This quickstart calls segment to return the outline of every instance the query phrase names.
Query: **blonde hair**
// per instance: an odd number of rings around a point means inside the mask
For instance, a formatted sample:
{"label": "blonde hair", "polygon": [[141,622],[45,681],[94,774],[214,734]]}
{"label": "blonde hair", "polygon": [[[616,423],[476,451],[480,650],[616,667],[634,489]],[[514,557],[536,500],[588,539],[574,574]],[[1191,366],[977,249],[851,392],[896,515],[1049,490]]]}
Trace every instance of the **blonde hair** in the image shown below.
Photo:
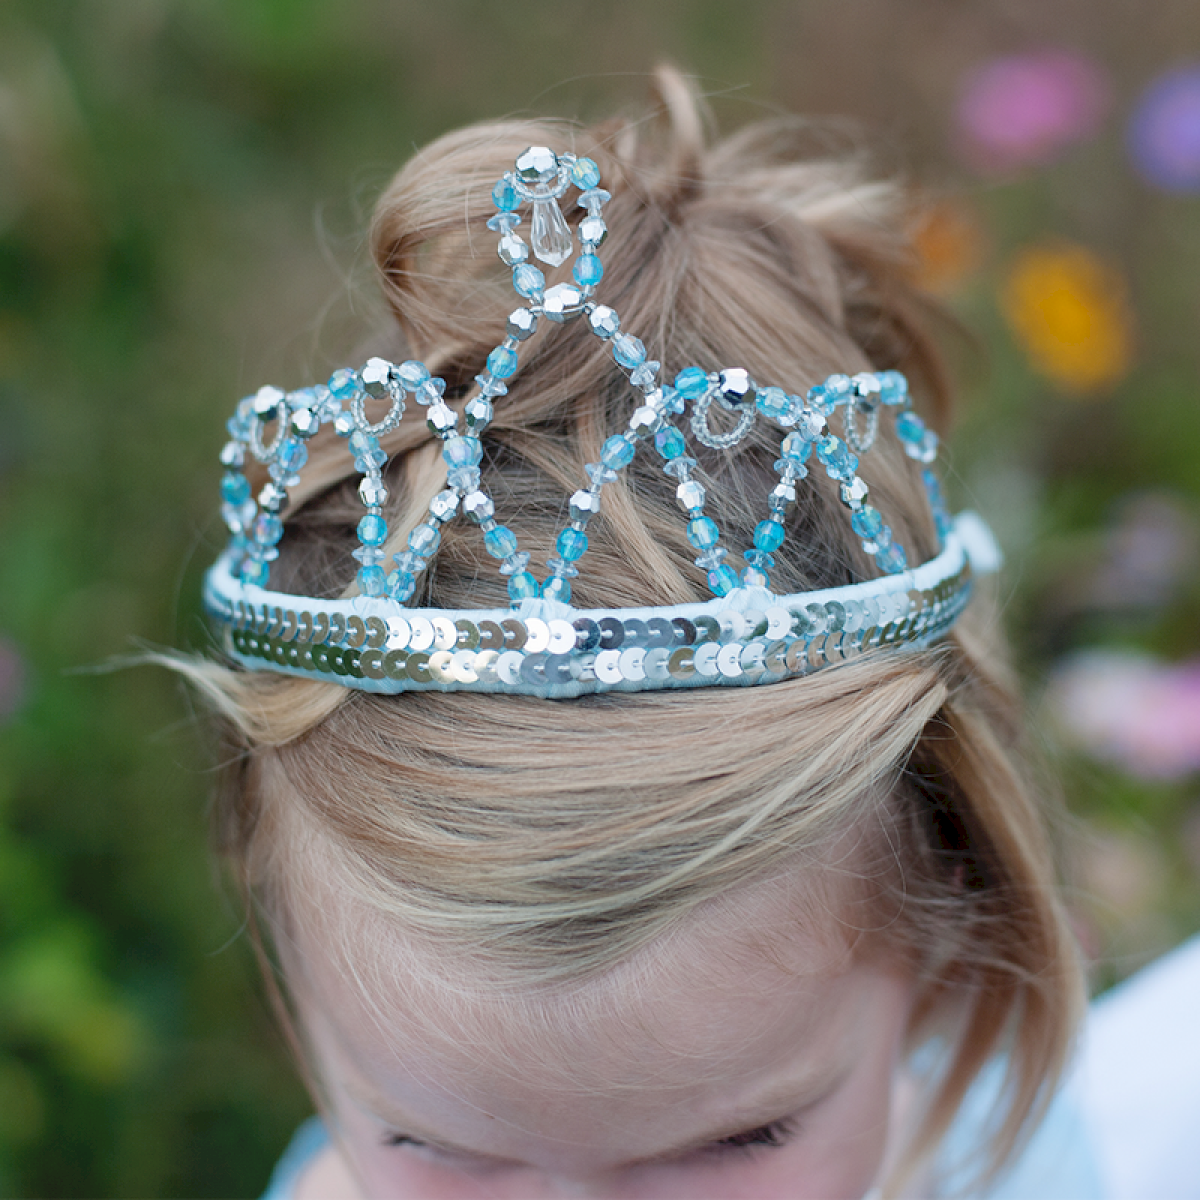
{"label": "blonde hair", "polygon": [[[879,943],[914,970],[920,986],[912,1042],[938,1035],[946,1046],[908,1167],[934,1147],[983,1063],[1003,1051],[1009,1066],[989,1166],[1001,1167],[1036,1119],[1064,1064],[1081,991],[1073,943],[1055,887],[1044,803],[1033,796],[1019,752],[1021,712],[985,618],[972,612],[941,645],[924,651],[880,652],[815,676],[755,688],[592,697],[560,702],[469,694],[380,697],[180,656],[173,661],[214,703],[231,753],[215,815],[219,841],[249,891],[279,920],[288,907],[299,832],[337,848],[347,887],[404,927],[507,967],[531,986],[609,969],[727,888],[778,873],[852,828],[880,831],[872,884],[890,916]],[[899,189],[872,179],[858,156],[812,156],[812,130],[780,120],[707,144],[703,109],[678,74],[658,73],[663,122],[616,121],[590,129],[524,121],[474,126],[435,141],[398,173],[377,207],[371,244],[402,348],[448,380],[448,397],[463,397],[514,304],[483,230],[493,183],[527,144],[567,147],[596,159],[611,195],[604,295],[670,374],[688,364],[747,366],[755,377],[798,392],[835,370],[896,367],[908,374],[929,421],[945,422],[949,395],[930,331],[935,316],[909,283]],[[609,434],[623,427],[630,395],[602,345],[578,322],[526,343],[521,367],[486,434],[484,481],[524,547],[550,549],[569,495]],[[667,477],[641,455],[605,494],[573,600],[582,607],[674,603],[706,597]],[[353,574],[353,527],[360,510],[341,447],[316,440],[272,580],[314,594],[335,594]],[[813,475],[792,512],[772,580],[782,593],[845,583],[874,573],[828,480]],[[712,514],[732,545],[748,545],[773,476],[770,440],[753,435],[732,451],[700,456]],[[506,604],[503,586],[473,527],[450,524],[415,603],[477,607]],[[386,437],[394,551],[445,482],[436,441],[416,419]],[[889,434],[863,467],[874,497],[912,558],[930,558],[935,542],[917,470]]]}

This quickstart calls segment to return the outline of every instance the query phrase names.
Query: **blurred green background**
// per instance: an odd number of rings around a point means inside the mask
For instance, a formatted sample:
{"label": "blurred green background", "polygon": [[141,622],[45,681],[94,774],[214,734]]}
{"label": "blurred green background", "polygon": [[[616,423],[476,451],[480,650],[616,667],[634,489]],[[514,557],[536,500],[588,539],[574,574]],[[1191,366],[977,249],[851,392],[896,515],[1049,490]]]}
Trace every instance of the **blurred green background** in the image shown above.
{"label": "blurred green background", "polygon": [[206,853],[207,763],[186,698],[162,672],[89,673],[137,640],[202,645],[198,579],[218,544],[216,456],[234,399],[267,380],[293,387],[327,375],[379,316],[362,239],[374,197],[413,148],[462,122],[514,113],[590,118],[641,104],[650,67],[667,58],[698,77],[725,129],[780,110],[854,120],[887,164],[923,186],[915,269],[978,333],[979,353],[963,358],[964,412],[949,460],[950,491],[990,517],[1006,546],[1005,607],[1037,714],[1078,822],[1068,857],[1081,930],[1102,987],[1200,928],[1200,17],[1194,0],[820,0],[711,2],[386,0],[0,0],[0,1196],[254,1196],[307,1105],[264,1001],[237,909]]}

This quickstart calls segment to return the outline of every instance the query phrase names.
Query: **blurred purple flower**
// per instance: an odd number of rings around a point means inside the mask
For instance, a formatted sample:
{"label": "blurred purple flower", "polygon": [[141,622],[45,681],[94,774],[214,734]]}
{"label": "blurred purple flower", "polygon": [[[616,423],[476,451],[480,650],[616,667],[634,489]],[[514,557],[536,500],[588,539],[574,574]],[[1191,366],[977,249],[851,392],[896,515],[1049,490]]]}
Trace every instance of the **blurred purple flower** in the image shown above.
{"label": "blurred purple flower", "polygon": [[1169,191],[1200,192],[1200,64],[1167,72],[1148,87],[1138,103],[1128,125],[1128,145],[1135,166],[1148,182]]}
{"label": "blurred purple flower", "polygon": [[15,645],[7,639],[0,637],[0,724],[7,722],[18,710],[24,698],[26,675],[25,664]]}
{"label": "blurred purple flower", "polygon": [[960,150],[965,160],[981,172],[1001,172],[1050,162],[1070,144],[1095,135],[1109,106],[1109,86],[1099,64],[1075,51],[1047,49],[991,59],[970,71],[960,91],[956,114]]}
{"label": "blurred purple flower", "polygon": [[1110,762],[1140,777],[1161,779],[1179,778],[1200,770],[1200,659],[1177,665],[1164,664],[1150,656],[1128,651],[1091,650],[1077,653],[1059,664],[1047,696],[1051,711],[1070,741],[1094,758]]}

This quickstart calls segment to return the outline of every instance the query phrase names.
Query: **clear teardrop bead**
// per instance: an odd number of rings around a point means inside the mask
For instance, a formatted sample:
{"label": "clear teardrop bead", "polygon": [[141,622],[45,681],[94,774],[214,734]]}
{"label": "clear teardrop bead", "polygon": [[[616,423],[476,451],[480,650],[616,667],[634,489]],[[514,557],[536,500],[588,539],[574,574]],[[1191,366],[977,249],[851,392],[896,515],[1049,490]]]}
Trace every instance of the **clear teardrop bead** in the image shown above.
{"label": "clear teardrop bead", "polygon": [[535,255],[540,261],[556,267],[565,262],[572,252],[573,246],[571,231],[557,203],[553,198],[534,198],[531,226],[531,244]]}

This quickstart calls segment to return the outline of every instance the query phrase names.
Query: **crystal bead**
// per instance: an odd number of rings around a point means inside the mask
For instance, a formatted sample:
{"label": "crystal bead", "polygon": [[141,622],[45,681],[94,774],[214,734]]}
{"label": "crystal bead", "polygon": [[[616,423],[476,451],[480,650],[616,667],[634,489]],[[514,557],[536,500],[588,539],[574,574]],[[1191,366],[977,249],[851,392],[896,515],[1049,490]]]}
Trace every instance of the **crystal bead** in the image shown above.
{"label": "crystal bead", "polygon": [[586,551],[588,544],[587,534],[582,531],[571,528],[567,528],[560,532],[556,542],[556,546],[559,554],[564,560],[571,561],[579,560]]}
{"label": "crystal bead", "polygon": [[559,575],[551,575],[542,586],[542,597],[569,605],[571,597],[571,585],[569,580]]}
{"label": "crystal bead", "polygon": [[693,468],[697,466],[697,461],[689,455],[682,454],[665,462],[663,468],[664,472],[673,477],[682,480],[687,478]]}
{"label": "crystal bead", "polygon": [[375,472],[387,462],[387,455],[377,447],[365,453],[354,458],[355,467],[361,474],[370,474]]}
{"label": "crystal bead", "polygon": [[[252,400],[253,413],[261,420],[266,420],[276,416],[279,407],[285,400],[285,395],[280,389],[270,386],[264,386],[258,390]],[[353,371],[348,373],[353,375]]]}
{"label": "crystal bead", "polygon": [[355,548],[352,552],[352,557],[365,566],[373,565],[383,561],[386,556],[379,547],[362,544]]}
{"label": "crystal bead", "polygon": [[527,571],[523,571],[513,574],[508,580],[508,593],[511,600],[515,603],[524,599],[537,597],[540,591],[538,583],[532,574]]}
{"label": "crystal bead", "polygon": [[870,505],[865,505],[852,515],[851,524],[854,531],[859,537],[865,540],[875,540],[883,528],[883,522],[880,512]]}
{"label": "crystal bead", "polygon": [[925,433],[925,425],[922,419],[914,412],[909,409],[896,414],[895,425],[897,435],[902,442],[913,444],[919,444]]}
{"label": "crystal bead", "polygon": [[347,437],[356,430],[356,423],[354,418],[350,412],[341,412],[334,418],[334,430],[337,435],[343,437]]}
{"label": "crystal bead", "polygon": [[513,286],[518,293],[528,298],[540,296],[545,284],[544,274],[537,268],[529,264],[520,264],[513,270]]}
{"label": "crystal bead", "polygon": [[474,381],[478,385],[483,396],[490,399],[500,397],[507,394],[507,386],[489,373],[482,373],[474,377]]}
{"label": "crystal bead", "polygon": [[585,209],[592,215],[599,215],[603,207],[611,198],[610,193],[600,188],[591,188],[581,193],[577,202],[578,206]]}
{"label": "crystal bead", "polygon": [[521,201],[513,183],[504,177],[494,185],[491,195],[494,205],[503,212],[508,212],[516,209]]}
{"label": "crystal bead", "polygon": [[697,480],[687,479],[680,483],[676,490],[676,498],[683,509],[691,513],[695,513],[702,509],[705,502],[706,495],[705,488]]}
{"label": "crystal bead", "polygon": [[249,481],[239,473],[228,473],[223,478],[221,484],[221,494],[224,501],[229,504],[239,506],[245,503],[250,498],[251,492]]}
{"label": "crystal bead", "polygon": [[592,329],[596,334],[605,339],[612,338],[619,332],[620,324],[618,315],[612,308],[605,306],[597,306],[590,312],[588,319]]}
{"label": "crystal bead", "polygon": [[784,458],[799,464],[807,461],[811,455],[812,443],[808,440],[798,431],[793,431],[784,437],[781,444],[781,452]]}
{"label": "crystal bead", "polygon": [[631,335],[622,333],[615,336],[612,342],[614,359],[622,366],[628,369],[636,368],[646,357],[645,347],[639,339]]}
{"label": "crystal bead", "polygon": [[688,367],[678,373],[674,382],[674,386],[679,395],[685,399],[698,399],[706,393],[709,387],[709,381],[706,373],[698,367]]}
{"label": "crystal bead", "polygon": [[604,271],[602,261],[593,253],[583,253],[577,259],[573,266],[572,273],[575,280],[581,287],[593,287],[601,281]]}
{"label": "crystal bead", "polygon": [[419,404],[426,405],[435,402],[442,397],[445,391],[445,381],[440,378],[428,378],[414,390],[414,397]]}
{"label": "crystal bead", "polygon": [[442,455],[449,467],[476,467],[482,459],[482,445],[479,439],[471,436],[458,436],[447,439],[443,445]]}
{"label": "crystal bead", "polygon": [[498,525],[484,534],[484,542],[485,548],[489,554],[498,559],[506,558],[515,552],[518,546],[516,535],[507,526]]}
{"label": "crystal bead", "polygon": [[365,433],[360,430],[357,430],[349,436],[349,449],[356,457],[364,455],[378,448],[378,440],[373,436]]}
{"label": "crystal bead", "polygon": [[888,370],[880,373],[878,377],[881,385],[880,394],[880,399],[883,404],[890,406],[902,405],[908,397],[907,379],[898,371]]}
{"label": "crystal bead", "polygon": [[645,404],[636,409],[629,419],[629,431],[639,438],[645,438],[656,432],[662,425],[664,420],[663,415],[653,407]]}
{"label": "crystal bead", "polygon": [[578,569],[570,562],[558,556],[551,556],[547,561],[547,565],[550,567],[554,574],[566,578],[576,577],[579,573]]}
{"label": "crystal bead", "polygon": [[703,569],[708,570],[719,566],[725,559],[728,553],[726,549],[716,546],[706,550],[695,558],[695,563]]}
{"label": "crystal bead", "polygon": [[579,230],[581,241],[588,245],[598,248],[605,240],[607,236],[607,226],[604,220],[598,215],[589,215],[580,223]]}
{"label": "crystal bead", "polygon": [[684,454],[686,447],[684,436],[678,428],[672,425],[664,425],[655,434],[654,441],[656,449],[661,456],[667,460],[675,459]]}
{"label": "crystal bead", "polygon": [[541,261],[555,267],[559,266],[569,258],[573,249],[573,241],[571,231],[556,200],[551,197],[534,197],[530,234],[531,243],[535,256]]}
{"label": "crystal bead", "polygon": [[401,572],[413,575],[419,574],[427,565],[423,556],[411,550],[406,550],[393,556],[393,561]]}
{"label": "crystal bead", "polygon": [[268,511],[279,511],[286,501],[286,492],[273,482],[267,482],[260,491],[257,500],[259,507]]}
{"label": "crystal bead", "polygon": [[395,570],[388,575],[386,581],[387,593],[395,600],[402,603],[412,597],[416,588],[416,574],[407,571]]}
{"label": "crystal bead", "polygon": [[571,167],[571,179],[575,186],[583,190],[594,188],[600,183],[600,172],[598,166],[592,159],[585,157],[579,157]]}
{"label": "crystal bead", "polygon": [[494,414],[493,406],[490,401],[481,396],[475,396],[464,406],[464,414],[467,426],[473,430],[480,430],[489,424]]}
{"label": "crystal bead", "polygon": [[613,470],[617,470],[627,465],[633,459],[635,451],[635,445],[622,435],[614,435],[606,440],[601,450],[601,462],[607,467]]}
{"label": "crystal bead", "polygon": [[843,502],[856,509],[865,500],[868,494],[868,488],[862,479],[856,476],[851,482],[842,484],[840,491]]}
{"label": "crystal bead", "polygon": [[741,586],[750,587],[769,587],[769,577],[763,570],[756,565],[752,564],[744,568],[741,574],[740,581]]}
{"label": "crystal bead", "polygon": [[357,581],[360,592],[367,596],[378,597],[385,594],[387,587],[387,576],[383,569],[377,565],[370,565],[361,567],[357,574]]}
{"label": "crystal bead", "polygon": [[686,404],[685,400],[675,388],[670,386],[665,386],[660,389],[661,399],[660,406],[665,413],[672,414],[683,414]]}
{"label": "crystal bead", "polygon": [[341,401],[347,401],[352,400],[361,393],[358,374],[350,369],[343,368],[333,372],[328,381],[327,386],[331,395]]}
{"label": "crystal bead", "polygon": [[814,441],[824,433],[827,423],[824,415],[813,407],[805,407],[797,417],[796,426],[796,432],[807,441]]}
{"label": "crystal bead", "polygon": [[497,346],[487,357],[487,368],[490,373],[500,379],[510,378],[516,372],[518,361],[516,353],[503,346]]}
{"label": "crystal bead", "polygon": [[924,463],[930,463],[936,460],[938,447],[938,435],[931,430],[927,430],[919,443],[913,447],[906,446],[906,451],[910,456]]}
{"label": "crystal bead", "polygon": [[851,453],[843,441],[834,435],[828,435],[817,442],[817,455],[832,478],[847,480],[852,479],[858,464],[857,457]]}
{"label": "crystal bead", "polygon": [[794,483],[786,480],[782,480],[774,486],[769,494],[769,501],[773,509],[779,509],[795,502],[797,493]]}
{"label": "crystal bead", "polygon": [[280,541],[284,531],[281,519],[275,513],[260,513],[254,522],[253,529],[254,540],[261,545],[274,545]]}
{"label": "crystal bead", "polygon": [[601,485],[613,482],[617,477],[617,472],[603,463],[590,463],[585,465],[585,469],[592,483],[593,488],[598,489]]}
{"label": "crystal bead", "polygon": [[776,420],[788,413],[791,407],[791,398],[779,387],[763,387],[756,390],[755,399],[757,410],[769,419]]}
{"label": "crystal bead", "polygon": [[459,500],[458,494],[451,489],[444,489],[433,497],[429,505],[429,514],[440,522],[448,521],[457,511]]}
{"label": "crystal bead", "polygon": [[430,405],[426,411],[426,423],[431,432],[439,436],[443,436],[450,430],[455,428],[457,421],[457,417],[454,411],[447,405],[440,400],[435,404]]}
{"label": "crystal bead", "polygon": [[230,531],[235,534],[242,534],[253,521],[257,511],[253,502],[248,500],[239,505],[227,503],[223,504],[221,508],[222,519]]}
{"label": "crystal bead", "polygon": [[513,211],[501,211],[489,218],[486,223],[489,230],[503,234],[509,233],[519,226],[521,220],[520,215]]}
{"label": "crystal bead", "polygon": [[245,583],[263,587],[267,584],[269,576],[268,564],[264,561],[252,558],[248,558],[242,563],[241,576]]}
{"label": "crystal bead", "polygon": [[220,456],[220,464],[229,469],[239,469],[244,465],[246,453],[244,445],[235,441],[230,441],[223,446]]}
{"label": "crystal bead", "polygon": [[416,526],[409,535],[407,542],[410,550],[424,558],[430,557],[438,548],[441,538],[441,533],[437,526],[429,523],[423,523]]}
{"label": "crystal bead", "polygon": [[289,474],[299,471],[306,463],[308,459],[308,450],[302,442],[290,440],[284,442],[280,447],[276,461],[280,469]]}
{"label": "crystal bead", "polygon": [[498,255],[506,265],[515,266],[528,260],[529,250],[527,244],[516,233],[507,233],[500,240],[498,244]]}
{"label": "crystal bead", "polygon": [[710,588],[716,596],[724,596],[739,586],[739,581],[736,571],[727,564],[723,564],[708,572],[707,580]]}
{"label": "crystal bead", "polygon": [[875,560],[880,569],[887,574],[893,575],[902,573],[907,568],[907,561],[905,552],[899,544],[892,542],[881,547],[875,554]]}
{"label": "crystal bead", "polygon": [[741,368],[731,368],[720,372],[718,378],[718,387],[721,398],[731,407],[739,407],[745,403],[753,389],[753,384],[747,371]]}
{"label": "crystal bead", "polygon": [[312,409],[304,407],[294,410],[291,415],[290,422],[290,429],[293,435],[300,438],[307,439],[315,435],[319,428],[320,421],[316,413]]}
{"label": "crystal bead", "polygon": [[689,520],[687,524],[687,537],[690,543],[698,549],[705,550],[715,546],[719,539],[719,531],[715,522],[707,516],[697,516]]}
{"label": "crystal bead", "polygon": [[660,365],[657,361],[649,360],[642,362],[630,372],[630,381],[633,386],[643,389],[654,389],[656,378]]}
{"label": "crystal bead", "polygon": [[527,148],[517,157],[515,165],[517,175],[521,182],[527,185],[547,184],[556,178],[558,170],[558,158],[549,147],[535,145]]}
{"label": "crystal bead", "polygon": [[758,523],[754,530],[753,539],[755,547],[759,550],[767,552],[777,550],[784,540],[785,532],[783,525],[776,521],[767,519]]}
{"label": "crystal bead", "polygon": [[831,408],[837,404],[843,402],[853,394],[853,386],[849,377],[843,374],[835,374],[828,377],[824,382],[826,395],[825,399],[826,407]]}
{"label": "crystal bead", "polygon": [[409,390],[414,390],[431,379],[428,369],[420,362],[416,360],[408,360],[398,366],[396,373],[402,385]]}
{"label": "crystal bead", "polygon": [[745,550],[742,557],[752,566],[770,570],[775,564],[774,557],[770,552],[757,548]]}
{"label": "crystal bead", "polygon": [[358,537],[365,545],[378,546],[385,541],[387,533],[386,523],[381,516],[374,514],[367,514],[359,521],[357,529]]}
{"label": "crystal bead", "polygon": [[579,289],[570,284],[560,283],[549,288],[546,292],[542,303],[543,311],[548,318],[557,323],[562,323],[578,315],[585,299]]}
{"label": "crystal bead", "polygon": [[508,336],[519,341],[525,340],[535,332],[537,325],[537,315],[528,308],[518,308],[509,314],[506,327]]}
{"label": "crystal bead", "polygon": [[528,552],[522,551],[517,551],[505,558],[502,562],[499,569],[501,574],[508,576],[524,571],[529,561],[530,556]]}
{"label": "crystal bead", "polygon": [[358,489],[359,498],[365,506],[371,508],[383,506],[389,495],[388,490],[379,478],[369,476],[361,480]]}
{"label": "crystal bead", "polygon": [[600,499],[598,495],[590,491],[580,489],[571,496],[569,504],[569,512],[572,520],[578,522],[585,522],[600,511]]}

